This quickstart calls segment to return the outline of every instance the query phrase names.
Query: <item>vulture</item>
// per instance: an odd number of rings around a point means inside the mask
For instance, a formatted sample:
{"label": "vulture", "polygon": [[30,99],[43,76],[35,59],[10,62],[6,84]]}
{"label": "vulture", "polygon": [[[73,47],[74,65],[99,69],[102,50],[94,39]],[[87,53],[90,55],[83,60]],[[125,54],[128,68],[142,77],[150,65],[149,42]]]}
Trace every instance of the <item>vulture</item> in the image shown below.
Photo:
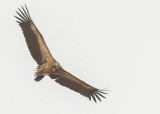
{"label": "vulture", "polygon": [[98,89],[88,84],[74,76],[70,73],[63,69],[59,62],[56,61],[51,54],[43,38],[43,37],[37,28],[32,20],[27,7],[26,5],[23,7],[17,9],[20,11],[16,11],[17,15],[17,16],[14,17],[18,19],[16,22],[18,23],[22,30],[29,50],[33,59],[37,62],[38,66],[36,70],[35,77],[35,81],[37,81],[37,82],[43,79],[45,77],[43,76],[48,76],[52,79],[56,79],[54,80],[61,85],[66,87],[76,92],[77,92],[86,97],[90,100],[93,99],[96,103],[98,99],[100,101],[101,101],[101,97],[105,98],[104,94],[108,94],[106,89]]}

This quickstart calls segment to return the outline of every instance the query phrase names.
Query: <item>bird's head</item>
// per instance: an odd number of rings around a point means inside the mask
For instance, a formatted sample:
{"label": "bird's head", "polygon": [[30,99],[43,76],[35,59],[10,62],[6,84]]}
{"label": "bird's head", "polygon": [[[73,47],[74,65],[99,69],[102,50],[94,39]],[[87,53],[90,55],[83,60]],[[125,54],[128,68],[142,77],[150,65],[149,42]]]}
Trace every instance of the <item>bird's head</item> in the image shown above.
{"label": "bird's head", "polygon": [[56,71],[57,69],[61,69],[62,68],[60,64],[57,62],[55,63],[54,63],[52,71]]}

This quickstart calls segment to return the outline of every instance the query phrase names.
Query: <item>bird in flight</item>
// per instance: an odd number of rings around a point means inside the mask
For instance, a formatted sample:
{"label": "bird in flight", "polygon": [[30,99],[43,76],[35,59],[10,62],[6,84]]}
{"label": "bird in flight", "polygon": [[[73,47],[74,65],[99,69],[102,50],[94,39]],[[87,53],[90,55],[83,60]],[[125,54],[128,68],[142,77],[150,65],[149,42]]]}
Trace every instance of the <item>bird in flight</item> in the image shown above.
{"label": "bird in flight", "polygon": [[43,37],[35,25],[30,16],[27,6],[25,4],[25,7],[21,7],[17,13],[17,11],[15,12],[19,15],[18,16],[14,16],[19,20],[15,22],[17,22],[21,28],[31,55],[38,65],[35,75],[36,76],[35,81],[39,81],[45,77],[43,76],[48,76],[52,79],[56,79],[54,80],[61,85],[66,87],[76,92],[77,92],[86,97],[90,99],[89,100],[93,99],[96,103],[97,99],[100,101],[101,101],[101,97],[105,98],[104,94],[108,94],[107,93],[103,91],[108,91],[95,88],[81,80],[77,78],[70,73],[63,69],[61,65],[54,59],[49,50],[43,38]]}

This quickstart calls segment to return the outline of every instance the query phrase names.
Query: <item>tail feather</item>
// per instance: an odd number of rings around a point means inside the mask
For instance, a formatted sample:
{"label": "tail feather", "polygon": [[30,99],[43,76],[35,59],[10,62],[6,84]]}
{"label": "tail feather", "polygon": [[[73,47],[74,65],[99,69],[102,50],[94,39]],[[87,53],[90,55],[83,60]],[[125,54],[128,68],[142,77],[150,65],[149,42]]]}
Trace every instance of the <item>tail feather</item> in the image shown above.
{"label": "tail feather", "polygon": [[37,76],[34,80],[37,82],[43,79],[45,77],[43,76]]}

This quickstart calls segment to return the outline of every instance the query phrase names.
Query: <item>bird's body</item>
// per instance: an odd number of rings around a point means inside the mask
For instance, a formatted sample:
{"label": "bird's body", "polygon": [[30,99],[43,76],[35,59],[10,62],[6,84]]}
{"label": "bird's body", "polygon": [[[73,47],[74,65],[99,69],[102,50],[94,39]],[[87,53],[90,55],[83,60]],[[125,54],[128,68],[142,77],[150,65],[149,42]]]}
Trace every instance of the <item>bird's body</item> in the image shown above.
{"label": "bird's body", "polygon": [[38,65],[35,75],[36,76],[35,81],[40,81],[44,76],[48,76],[52,79],[55,79],[56,82],[63,86],[65,86],[81,94],[86,97],[88,97],[91,101],[91,96],[96,103],[96,98],[101,101],[102,100],[98,97],[100,96],[106,98],[101,94],[107,94],[101,90],[100,90],[89,85],[83,81],[77,78],[70,73],[64,70],[58,62],[54,59],[49,50],[43,38],[43,37],[33,22],[31,18],[28,10],[26,6],[25,7],[24,9],[23,6],[21,11],[19,8],[19,12],[16,13],[20,16],[19,17],[15,16],[18,20],[19,21],[17,21],[22,29],[27,45],[33,58],[37,63]]}

